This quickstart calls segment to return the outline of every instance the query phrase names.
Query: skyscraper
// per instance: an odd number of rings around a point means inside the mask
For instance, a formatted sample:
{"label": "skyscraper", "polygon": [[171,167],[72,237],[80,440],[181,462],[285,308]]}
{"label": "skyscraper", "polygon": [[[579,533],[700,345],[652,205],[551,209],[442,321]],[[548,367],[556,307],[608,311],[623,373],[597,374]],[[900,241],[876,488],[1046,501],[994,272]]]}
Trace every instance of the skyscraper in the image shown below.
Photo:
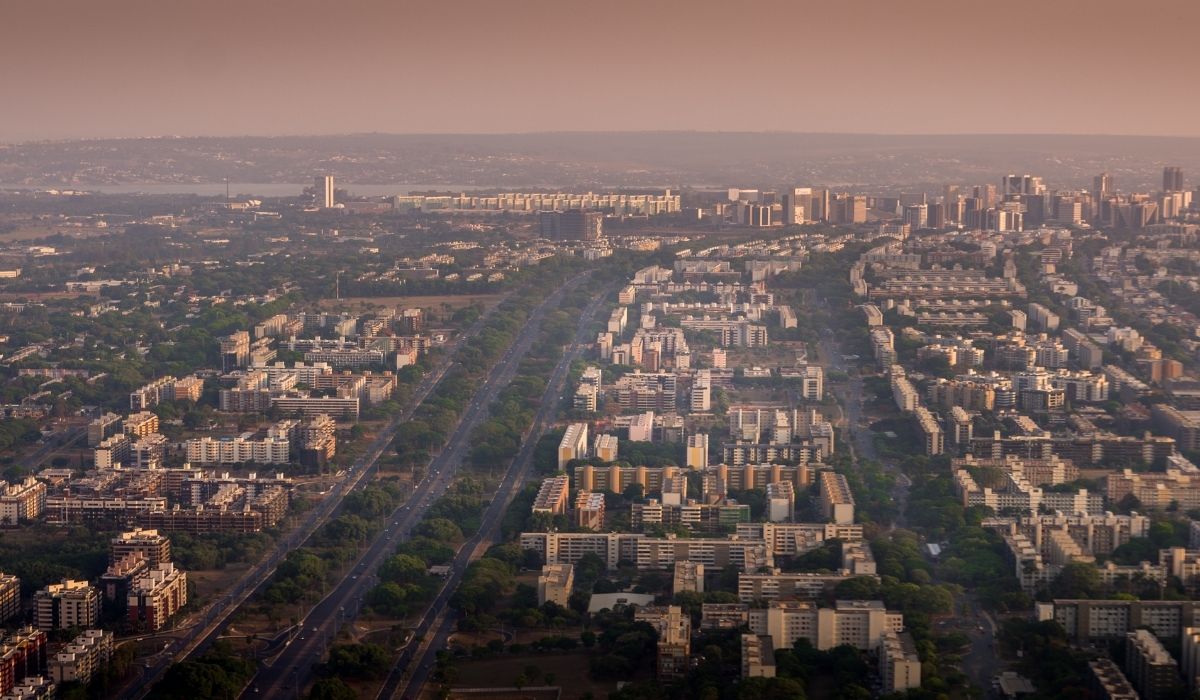
{"label": "skyscraper", "polygon": [[332,208],[335,204],[335,191],[334,178],[331,174],[315,177],[315,189],[317,196],[317,200],[323,208]]}
{"label": "skyscraper", "polygon": [[1181,168],[1177,166],[1166,166],[1163,170],[1163,192],[1180,192],[1184,190],[1183,179],[1183,172]]}
{"label": "skyscraper", "polygon": [[813,192],[811,187],[793,187],[783,194],[783,221],[784,225],[797,224],[803,224],[809,221],[813,211]]}
{"label": "skyscraper", "polygon": [[1093,196],[1097,201],[1101,201],[1104,197],[1113,192],[1113,179],[1110,173],[1104,172],[1094,177]]}
{"label": "skyscraper", "polygon": [[1028,175],[1016,175],[1010,174],[1002,177],[1001,192],[1001,196],[1014,195],[1033,195],[1042,194],[1046,191],[1041,177]]}
{"label": "skyscraper", "polygon": [[905,207],[903,217],[904,223],[909,225],[914,230],[923,229],[928,227],[928,205],[923,203],[910,205]]}

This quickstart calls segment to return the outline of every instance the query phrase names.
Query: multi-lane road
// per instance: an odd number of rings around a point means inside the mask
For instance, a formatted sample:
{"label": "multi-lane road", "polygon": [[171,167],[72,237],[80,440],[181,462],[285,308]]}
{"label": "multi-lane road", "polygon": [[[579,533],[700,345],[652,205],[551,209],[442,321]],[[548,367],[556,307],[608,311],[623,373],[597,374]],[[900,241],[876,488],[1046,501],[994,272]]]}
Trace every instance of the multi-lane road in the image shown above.
{"label": "multi-lane road", "polygon": [[[415,487],[411,498],[390,515],[385,527],[342,580],[301,620],[293,637],[277,656],[264,663],[248,687],[244,697],[296,698],[310,678],[315,664],[319,661],[342,625],[353,620],[361,609],[365,595],[377,583],[376,572],[380,564],[393,552],[395,547],[421,519],[430,505],[446,491],[470,445],[470,436],[474,429],[488,417],[488,408],[515,376],[521,360],[532,345],[546,313],[558,305],[563,295],[588,278],[586,274],[574,278],[554,292],[532,312],[510,348],[485,377],[461,418],[458,426],[443,449],[430,463],[425,476]],[[456,559],[446,585],[436,598],[434,605],[444,605],[453,590],[453,584],[465,569],[465,564]],[[433,617],[427,614],[421,622],[425,626]],[[462,550],[472,548],[469,541]]]}
{"label": "multi-lane road", "polygon": [[[116,696],[121,700],[144,697],[174,661],[184,660],[208,648],[223,632],[231,614],[270,578],[279,562],[292,550],[301,544],[334,513],[347,494],[370,483],[369,475],[379,457],[389,445],[400,424],[410,419],[415,410],[439,383],[452,364],[448,359],[418,383],[408,407],[381,431],[363,454],[348,468],[346,477],[306,516],[303,522],[277,543],[270,553],[240,578],[236,584],[198,613],[185,630],[160,654],[140,668],[140,675]],[[476,334],[482,329],[485,318],[481,317],[453,341],[445,346],[448,355],[452,356],[458,345]]]}
{"label": "multi-lane road", "polygon": [[381,700],[417,698],[432,671],[437,652],[445,648],[456,623],[456,618],[447,608],[450,597],[457,588],[469,564],[483,544],[495,543],[498,539],[500,525],[507,508],[526,481],[538,440],[558,414],[560,397],[570,366],[580,355],[588,339],[587,330],[610,289],[597,295],[581,315],[572,344],[563,354],[548,380],[537,414],[523,436],[522,445],[506,471],[505,475],[483,517],[478,533],[464,544],[455,557],[447,583],[425,612],[415,632],[414,638],[422,641],[405,649],[391,670],[377,697]]}

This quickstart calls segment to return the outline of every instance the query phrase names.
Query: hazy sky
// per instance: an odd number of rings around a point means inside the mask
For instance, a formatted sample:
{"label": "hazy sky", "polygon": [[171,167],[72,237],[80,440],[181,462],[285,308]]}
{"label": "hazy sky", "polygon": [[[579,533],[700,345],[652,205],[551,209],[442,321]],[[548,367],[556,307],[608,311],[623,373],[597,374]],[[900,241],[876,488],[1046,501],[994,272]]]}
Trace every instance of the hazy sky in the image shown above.
{"label": "hazy sky", "polygon": [[1200,5],[1196,0],[954,0],[598,0],[35,0],[0,0],[0,141],[63,137],[378,132],[517,132],[551,130],[766,130],[899,133],[1108,133],[1200,136],[1197,34]]}

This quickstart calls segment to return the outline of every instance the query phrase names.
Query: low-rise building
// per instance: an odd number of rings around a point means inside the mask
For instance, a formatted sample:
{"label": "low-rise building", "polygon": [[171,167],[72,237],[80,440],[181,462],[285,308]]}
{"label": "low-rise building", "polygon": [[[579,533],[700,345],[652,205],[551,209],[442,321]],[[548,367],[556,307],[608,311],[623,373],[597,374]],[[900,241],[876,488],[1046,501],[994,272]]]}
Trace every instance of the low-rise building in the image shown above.
{"label": "low-rise building", "polygon": [[574,575],[572,564],[545,564],[537,582],[538,604],[543,605],[547,602],[552,602],[564,608],[568,607],[570,597],[573,589]]}

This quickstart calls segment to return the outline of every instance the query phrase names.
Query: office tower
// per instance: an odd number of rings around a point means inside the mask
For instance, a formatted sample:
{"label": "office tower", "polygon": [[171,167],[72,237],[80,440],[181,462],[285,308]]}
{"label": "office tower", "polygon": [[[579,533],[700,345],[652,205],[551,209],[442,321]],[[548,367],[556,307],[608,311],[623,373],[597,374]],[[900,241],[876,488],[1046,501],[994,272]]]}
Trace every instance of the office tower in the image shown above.
{"label": "office tower", "polygon": [[1168,166],[1163,168],[1163,192],[1180,192],[1184,190],[1183,179],[1183,172],[1181,168],[1177,166]]}
{"label": "office tower", "polygon": [[604,216],[602,212],[577,209],[563,211],[543,211],[539,213],[540,237],[552,240],[595,241],[603,238],[603,222]]}
{"label": "office tower", "polygon": [[946,223],[962,223],[959,215],[961,211],[962,194],[958,185],[948,185],[943,186],[943,195],[942,202],[945,208]]}
{"label": "office tower", "polygon": [[1027,174],[1021,175],[1016,175],[1010,174],[1002,177],[1001,190],[1001,195],[1005,197],[1009,195],[1036,195],[1045,193],[1045,187],[1041,177],[1033,176]]}
{"label": "office tower", "polygon": [[974,199],[978,200],[976,209],[985,210],[991,208],[997,203],[997,190],[995,185],[988,184],[974,187]]}
{"label": "office tower", "polygon": [[794,187],[784,193],[783,198],[783,223],[787,225],[807,223],[812,218],[813,200],[813,189],[808,187]]}
{"label": "office tower", "polygon": [[812,207],[808,215],[809,220],[814,221],[828,221],[831,219],[830,208],[830,193],[828,189],[813,189]]}
{"label": "office tower", "polygon": [[1056,202],[1055,207],[1056,213],[1055,217],[1058,223],[1069,225],[1079,225],[1082,221],[1083,217],[1082,208],[1082,203],[1077,197],[1068,195],[1061,195],[1056,197]]}
{"label": "office tower", "polygon": [[845,224],[862,223],[866,221],[866,195],[838,194],[832,203],[834,210],[832,219],[834,223]]}
{"label": "office tower", "polygon": [[938,229],[944,228],[947,224],[947,206],[943,203],[932,203],[928,205],[928,220],[927,224],[929,228]]}
{"label": "office tower", "polygon": [[1113,178],[1111,174],[1107,172],[1103,172],[1094,178],[1093,189],[1093,197],[1098,201],[1102,200],[1106,196],[1114,191],[1113,182]]}
{"label": "office tower", "polygon": [[332,208],[335,204],[335,194],[334,177],[331,175],[318,176],[315,180],[315,188],[317,199],[323,208]]}
{"label": "office tower", "polygon": [[928,205],[922,203],[906,206],[904,210],[904,223],[910,226],[913,230],[924,229],[928,227]]}

